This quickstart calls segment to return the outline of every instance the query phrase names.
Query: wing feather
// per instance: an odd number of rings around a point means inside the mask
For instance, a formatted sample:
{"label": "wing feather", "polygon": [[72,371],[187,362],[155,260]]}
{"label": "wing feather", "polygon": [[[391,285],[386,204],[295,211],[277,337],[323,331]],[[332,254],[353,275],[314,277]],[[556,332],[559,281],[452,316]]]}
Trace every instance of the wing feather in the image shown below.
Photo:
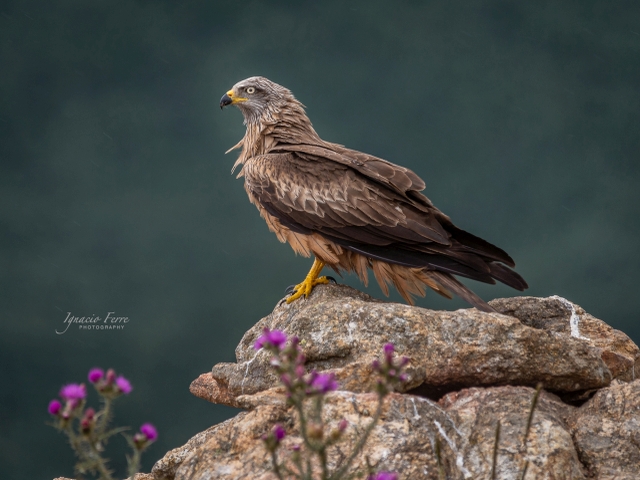
{"label": "wing feather", "polygon": [[[451,273],[487,283],[495,283],[495,278],[516,288],[526,285],[519,275],[507,268],[493,262],[503,262],[510,265],[512,260],[505,252],[487,242],[457,228],[423,196],[412,189],[422,188],[424,183],[413,178],[411,171],[357,152],[346,160],[342,154],[346,149],[335,152],[314,146],[301,145],[302,155],[293,151],[256,156],[244,164],[245,186],[251,198],[293,232],[313,236],[312,250],[322,252],[326,259],[337,262],[337,254],[320,240],[322,236],[337,246],[368,257],[375,276],[384,283],[389,278],[400,278],[392,264],[450,275],[441,284],[444,290],[461,291],[462,287],[449,279]],[[419,291],[418,286],[408,280],[397,287],[406,293]],[[358,265],[358,276],[364,276],[365,265]]]}

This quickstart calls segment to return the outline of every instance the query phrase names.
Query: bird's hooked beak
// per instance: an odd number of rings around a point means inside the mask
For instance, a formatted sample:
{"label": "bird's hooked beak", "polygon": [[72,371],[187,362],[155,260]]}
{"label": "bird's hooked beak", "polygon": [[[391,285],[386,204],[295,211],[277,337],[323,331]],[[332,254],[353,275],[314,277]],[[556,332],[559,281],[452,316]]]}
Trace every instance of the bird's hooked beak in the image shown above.
{"label": "bird's hooked beak", "polygon": [[247,101],[249,99],[242,97],[236,96],[233,91],[234,90],[230,90],[225,94],[223,95],[220,101],[220,108],[222,109],[226,106],[235,104]]}

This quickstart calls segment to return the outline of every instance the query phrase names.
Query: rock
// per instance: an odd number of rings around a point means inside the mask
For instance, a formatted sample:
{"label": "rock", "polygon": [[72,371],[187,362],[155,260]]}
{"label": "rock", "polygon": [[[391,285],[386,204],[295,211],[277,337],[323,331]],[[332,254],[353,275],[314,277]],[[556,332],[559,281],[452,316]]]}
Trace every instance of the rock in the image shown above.
{"label": "rock", "polygon": [[[488,478],[491,470],[496,422],[500,419],[502,427],[497,460],[497,478],[517,478],[527,458],[531,461],[528,471],[529,478],[584,479],[584,474],[564,418],[572,413],[573,407],[565,405],[555,396],[545,393],[541,395],[534,415],[528,445],[522,444],[534,390],[526,387],[496,387],[487,389],[469,389],[447,395],[438,404],[428,399],[408,394],[391,394],[385,400],[381,422],[374,429],[362,453],[350,472],[364,471],[366,456],[377,469],[401,472],[403,479],[440,479],[436,443],[440,444],[440,462],[446,479]],[[261,436],[267,433],[277,421],[285,426],[287,433],[282,449],[285,456],[291,455],[290,446],[302,443],[291,412],[283,406],[259,406],[207,431],[207,440],[196,437],[183,447],[172,451],[154,466],[153,473],[159,478],[174,478],[178,480],[201,480],[211,478],[230,480],[247,478],[262,479],[272,478],[270,459],[262,443]],[[361,430],[369,423],[377,405],[377,395],[335,392],[328,395],[324,412],[327,432],[333,430],[343,417],[349,422],[343,441],[335,448],[329,450],[329,464],[334,470],[357,440],[356,431]]]}
{"label": "rock", "polygon": [[234,418],[221,423],[199,433],[190,439],[186,444],[181,447],[171,450],[153,466],[152,473],[155,478],[174,478],[177,469],[196,448],[204,444],[212,437],[221,431],[224,431],[228,424],[234,422],[241,420],[246,413],[242,412]]}
{"label": "rock", "polygon": [[189,390],[195,396],[213,403],[220,404],[231,405],[236,403],[235,397],[230,394],[225,386],[220,386],[212,376],[210,372],[208,372],[201,375],[191,383]]}
{"label": "rock", "polygon": [[628,381],[635,380],[635,370],[640,371],[640,350],[628,336],[587,313],[579,306],[559,296],[553,296],[548,298],[520,297],[497,299],[488,303],[499,312],[517,318],[525,325],[581,340],[601,350],[601,357],[609,369],[613,377]]}
{"label": "rock", "polygon": [[588,469],[590,477],[602,480],[637,480],[640,476],[640,379],[630,383],[616,382],[612,385],[597,392],[592,398],[569,417],[568,421],[580,459]]}
{"label": "rock", "polygon": [[270,426],[278,422],[284,422],[286,409],[272,406],[263,406],[248,412],[242,412],[235,417],[211,428],[193,438],[182,447],[172,450],[153,466],[152,473],[157,479],[204,478],[214,478],[218,479],[231,478],[259,478],[266,472],[268,459],[266,450],[260,444],[260,437],[268,431]]}
{"label": "rock", "polygon": [[[153,480],[274,479],[270,458],[261,439],[278,422],[288,431],[280,451],[283,458],[290,458],[292,446],[302,444],[297,416],[287,404],[284,390],[272,372],[269,353],[252,348],[265,327],[300,337],[308,368],[336,374],[341,390],[327,395],[323,415],[326,435],[344,418],[350,423],[341,442],[327,452],[329,467],[337,469],[376,411],[377,395],[370,393],[377,380],[370,363],[380,355],[383,344],[393,342],[397,354],[409,356],[408,380],[398,392],[386,396],[380,420],[349,472],[364,472],[366,457],[379,470],[397,471],[402,479],[491,479],[496,427],[500,421],[501,430],[496,459],[496,479],[519,478],[527,460],[527,479],[637,479],[640,462],[640,380],[634,381],[640,350],[628,337],[561,297],[497,299],[489,303],[500,313],[486,313],[473,309],[443,312],[378,301],[347,286],[318,286],[308,299],[288,305],[283,302],[245,334],[236,350],[237,363],[221,363],[192,382],[190,392],[208,401],[245,409],[233,418],[199,433],[183,446],[169,452],[157,462],[148,478]],[[543,384],[526,442],[525,433],[535,391],[532,386]],[[569,400],[581,402],[579,407],[565,403]]]}
{"label": "rock", "polygon": [[527,442],[523,442],[534,393],[532,388],[507,386],[486,389],[473,388],[447,394],[438,402],[449,414],[461,440],[458,445],[461,457],[472,478],[489,478],[493,455],[497,422],[501,424],[500,438],[497,456],[496,479],[519,479],[523,470],[525,460],[529,460],[526,478],[569,479],[585,479],[584,473],[565,420],[575,408],[565,404],[556,396],[542,391],[537,402]]}
{"label": "rock", "polygon": [[309,369],[334,372],[343,389],[355,392],[370,391],[376,381],[369,364],[379,355],[383,343],[394,342],[398,354],[409,356],[412,361],[408,370],[409,380],[404,390],[437,399],[446,392],[472,386],[513,385],[535,386],[541,382],[545,389],[560,392],[576,392],[592,390],[608,385],[613,378],[602,356],[602,349],[555,327],[539,322],[533,327],[511,316],[468,309],[453,311],[435,311],[399,304],[380,302],[345,285],[325,285],[317,287],[308,299],[290,304],[283,302],[247,332],[236,349],[237,363],[221,363],[214,367],[210,378],[194,391],[198,397],[239,408],[235,399],[240,395],[253,394],[276,386],[278,382],[269,365],[270,355],[264,351],[257,352],[252,346],[265,327],[299,336]]}

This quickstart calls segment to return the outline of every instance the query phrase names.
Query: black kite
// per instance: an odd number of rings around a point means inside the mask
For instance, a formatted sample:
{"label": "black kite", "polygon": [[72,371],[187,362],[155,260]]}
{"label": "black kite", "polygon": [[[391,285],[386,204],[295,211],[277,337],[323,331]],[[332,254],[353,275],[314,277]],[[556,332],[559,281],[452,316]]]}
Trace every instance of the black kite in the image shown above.
{"label": "black kite", "polygon": [[313,253],[315,261],[305,280],[297,286],[287,302],[309,294],[315,285],[328,282],[318,274],[326,264],[337,272],[355,272],[366,285],[370,268],[384,292],[388,295],[388,285],[393,284],[406,301],[413,304],[411,295],[425,295],[425,286],[450,299],[454,293],[481,310],[494,311],[489,305],[456,279],[454,275],[492,284],[497,280],[521,291],[528,287],[524,279],[511,269],[516,263],[501,249],[457,227],[420,192],[426,187],[424,181],[410,170],[373,156],[322,140],[315,131],[301,104],[289,90],[263,77],[251,77],[238,83],[221,98],[220,106],[236,105],[243,113],[247,130],[243,139],[232,149],[243,148],[234,166],[242,165],[239,176],[245,176],[245,188],[250,199],[280,241],[289,243],[295,252],[308,257]]}

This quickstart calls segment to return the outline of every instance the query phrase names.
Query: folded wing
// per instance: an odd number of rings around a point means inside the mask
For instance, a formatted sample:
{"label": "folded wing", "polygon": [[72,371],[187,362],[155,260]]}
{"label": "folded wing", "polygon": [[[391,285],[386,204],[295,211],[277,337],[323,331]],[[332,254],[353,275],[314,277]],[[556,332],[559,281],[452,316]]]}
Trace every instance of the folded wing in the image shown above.
{"label": "folded wing", "polygon": [[255,157],[244,168],[246,187],[252,197],[271,215],[277,218],[282,225],[299,234],[317,233],[346,249],[383,262],[447,274],[458,275],[491,284],[497,280],[519,290],[525,289],[528,285],[519,275],[506,266],[514,266],[514,262],[504,251],[485,241],[458,228],[423,195],[418,192],[424,188],[424,182],[410,170],[371,156],[343,148],[330,149],[314,146],[294,145],[279,148],[279,152]]}

